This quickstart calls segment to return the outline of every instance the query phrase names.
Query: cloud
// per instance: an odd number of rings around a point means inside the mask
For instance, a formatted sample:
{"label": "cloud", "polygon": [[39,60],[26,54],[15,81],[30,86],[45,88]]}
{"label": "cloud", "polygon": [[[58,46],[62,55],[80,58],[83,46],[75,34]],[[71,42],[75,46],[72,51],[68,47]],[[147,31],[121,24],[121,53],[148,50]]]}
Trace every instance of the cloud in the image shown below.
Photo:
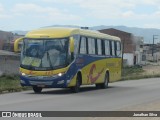
{"label": "cloud", "polygon": [[43,18],[45,19],[57,21],[62,20],[77,20],[82,19],[79,16],[75,15],[65,11],[65,10],[60,9],[52,7],[45,7],[34,4],[16,4],[13,9],[14,14],[19,15],[23,15],[27,16],[25,15],[32,16],[38,18]]}
{"label": "cloud", "polygon": [[2,4],[0,4],[0,19],[7,19],[12,17],[6,13],[4,8]]}
{"label": "cloud", "polygon": [[12,23],[22,24],[21,26],[24,24],[30,24],[40,26],[56,24],[70,24],[83,25],[90,26],[102,24],[107,25],[105,24],[120,25],[118,24],[124,25],[128,25],[132,26],[133,24],[132,23],[136,24],[139,23],[139,25],[146,26],[153,25],[152,23],[158,24],[160,20],[160,8],[159,6],[160,0],[36,0],[32,1],[30,0],[25,2],[25,4],[21,1],[19,0],[19,2],[13,2],[13,4],[8,7],[5,7],[4,5],[0,4],[0,19],[5,19],[9,18],[8,21],[13,21]]}
{"label": "cloud", "polygon": [[148,5],[159,6],[160,0],[134,0],[136,4]]}
{"label": "cloud", "polygon": [[4,12],[4,9],[1,3],[0,5],[0,13]]}
{"label": "cloud", "polygon": [[[147,14],[151,14],[146,11],[145,11],[146,13],[144,14],[140,14],[142,13],[138,12],[141,8],[139,7],[147,5],[149,8],[149,6],[153,6],[156,8],[160,7],[159,6],[160,0],[41,0],[44,2],[51,2],[57,4],[63,4],[61,5],[67,4],[71,4],[75,6],[79,6],[82,9],[86,11],[87,16],[90,16],[95,18],[104,19],[108,19],[123,18],[127,18],[138,17],[142,18],[146,16],[147,16]],[[153,13],[155,12],[151,13],[152,14],[155,14]],[[136,9],[136,14],[135,12]]]}
{"label": "cloud", "polygon": [[148,23],[143,25],[145,26],[143,27],[148,28],[160,28],[160,24],[158,23]]}
{"label": "cloud", "polygon": [[[86,0],[86,2],[82,1],[84,2],[81,4],[79,4],[82,8],[87,9],[90,11],[89,15],[96,17],[96,18],[105,19],[113,19],[118,18],[116,19],[127,18],[131,18],[135,17],[139,19],[139,18],[143,18],[149,16],[151,15],[149,14],[153,14],[157,11],[151,12],[153,13],[148,13],[142,9],[140,8],[143,6],[147,5],[149,7],[154,6],[155,8],[155,9],[159,7],[158,1],[160,2],[160,0],[144,0],[140,1],[141,0],[119,0],[113,1],[115,0]],[[144,14],[143,14],[139,11],[144,11]]]}
{"label": "cloud", "polygon": [[132,11],[127,11],[123,13],[122,12],[122,16],[126,18],[129,18],[135,16],[135,13]]}

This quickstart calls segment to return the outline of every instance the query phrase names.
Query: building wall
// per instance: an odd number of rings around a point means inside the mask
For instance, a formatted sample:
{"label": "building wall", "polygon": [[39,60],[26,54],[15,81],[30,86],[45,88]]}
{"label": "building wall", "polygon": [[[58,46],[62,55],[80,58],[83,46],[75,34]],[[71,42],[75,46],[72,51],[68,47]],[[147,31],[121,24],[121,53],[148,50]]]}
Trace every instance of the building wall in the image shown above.
{"label": "building wall", "polygon": [[160,61],[160,53],[158,52],[157,52],[153,54],[153,57],[152,54],[146,54],[146,61],[156,61],[154,62],[158,61],[156,62]]}
{"label": "building wall", "polygon": [[2,50],[3,46],[3,41],[0,37],[0,50]]}
{"label": "building wall", "polygon": [[136,64],[140,64],[138,65],[142,64],[142,57],[143,53],[139,51],[135,51],[136,60]]}
{"label": "building wall", "polygon": [[12,52],[1,50],[0,51],[0,76],[3,74],[11,74],[11,75],[15,74],[19,74],[20,59],[20,54],[19,54]]}
{"label": "building wall", "polygon": [[10,44],[13,39],[13,33],[10,32],[0,31],[0,47],[1,51],[2,49],[6,50],[10,50]]}
{"label": "building wall", "polygon": [[109,29],[98,30],[100,31],[100,32],[111,35],[119,37],[121,39],[123,47],[121,48],[123,48],[124,58],[124,62],[126,62],[126,64],[130,66],[133,65],[137,64],[141,64],[142,59],[143,47],[143,37],[137,36],[135,36],[130,33],[129,33],[115,29],[111,28]]}
{"label": "building wall", "polygon": [[135,51],[136,47],[133,41],[133,37],[134,38],[132,34],[130,33],[129,33],[115,29],[111,28],[109,29],[98,30],[100,31],[100,32],[114,36],[116,36],[120,38],[122,42],[124,53],[133,53]]}
{"label": "building wall", "polygon": [[125,62],[126,60],[126,63],[124,63],[124,66],[133,66],[134,64],[134,54],[132,53],[124,53],[123,58]]}

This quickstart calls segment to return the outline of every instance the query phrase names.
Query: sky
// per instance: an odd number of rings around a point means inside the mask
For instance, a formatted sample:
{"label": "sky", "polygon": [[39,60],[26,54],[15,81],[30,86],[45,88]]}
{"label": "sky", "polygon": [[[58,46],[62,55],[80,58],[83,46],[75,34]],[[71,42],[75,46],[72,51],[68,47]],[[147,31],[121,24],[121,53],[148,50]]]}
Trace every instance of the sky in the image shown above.
{"label": "sky", "polygon": [[117,26],[121,25],[130,27],[151,28],[156,28],[160,29],[160,0],[0,0],[0,30],[8,31],[19,30],[26,30],[26,31],[46,26],[57,25],[68,25],[89,26],[87,27],[103,25],[110,26],[110,25]]}

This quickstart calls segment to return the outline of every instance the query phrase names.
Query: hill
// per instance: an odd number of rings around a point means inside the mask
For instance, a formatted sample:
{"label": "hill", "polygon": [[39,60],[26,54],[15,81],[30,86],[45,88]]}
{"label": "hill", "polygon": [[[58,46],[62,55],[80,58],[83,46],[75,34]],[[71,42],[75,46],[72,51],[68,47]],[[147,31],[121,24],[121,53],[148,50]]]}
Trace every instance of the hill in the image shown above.
{"label": "hill", "polygon": [[154,41],[156,42],[160,42],[160,34],[160,29],[150,28],[141,28],[133,27],[119,26],[97,26],[90,28],[94,30],[99,30],[104,29],[113,28],[123,31],[131,33],[136,36],[142,36],[144,38],[144,42],[147,43],[152,43],[153,39],[153,35],[159,35],[159,36],[155,37],[158,38]]}
{"label": "hill", "polygon": [[[141,28],[135,27],[119,26],[108,26],[102,25],[100,26],[94,26],[89,28],[89,29],[94,30],[99,30],[104,29],[113,28],[123,31],[131,33],[136,36],[142,36],[144,39],[144,43],[152,43],[153,39],[153,35],[159,35],[159,36],[156,36],[157,39],[155,39],[155,43],[160,42],[160,34],[160,29],[150,28]],[[41,28],[50,27],[69,27],[80,28],[80,26],[72,25],[55,25],[51,26],[46,26]],[[16,33],[20,35],[24,35],[28,32],[26,31],[13,31],[11,32]]]}

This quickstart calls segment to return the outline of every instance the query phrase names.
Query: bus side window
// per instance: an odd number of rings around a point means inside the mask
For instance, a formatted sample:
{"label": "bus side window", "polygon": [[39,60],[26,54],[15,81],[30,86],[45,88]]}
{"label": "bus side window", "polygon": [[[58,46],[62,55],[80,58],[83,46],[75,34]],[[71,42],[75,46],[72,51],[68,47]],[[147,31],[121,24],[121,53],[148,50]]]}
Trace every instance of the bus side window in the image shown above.
{"label": "bus side window", "polygon": [[74,41],[74,53],[77,54],[78,54],[79,45],[80,39],[80,35],[73,35]]}
{"label": "bus side window", "polygon": [[94,56],[96,52],[95,49],[95,39],[93,38],[88,38],[88,54],[94,54]]}
{"label": "bus side window", "polygon": [[114,46],[115,50],[114,51],[116,57],[117,55],[117,41],[114,41]]}
{"label": "bus side window", "polygon": [[113,40],[112,43],[112,56],[115,56],[115,44]]}
{"label": "bus side window", "polygon": [[102,55],[102,43],[101,39],[97,39],[97,49],[98,55]]}
{"label": "bus side window", "polygon": [[104,40],[105,44],[105,55],[111,55],[110,52],[110,44],[108,40]]}
{"label": "bus side window", "polygon": [[116,55],[119,56],[121,55],[121,46],[120,42],[116,42]]}
{"label": "bus side window", "polygon": [[112,56],[112,41],[109,40],[109,44],[110,52],[110,56]]}
{"label": "bus side window", "polygon": [[87,53],[86,44],[86,37],[81,37],[80,46],[79,50],[80,48],[79,53],[82,54],[86,54]]}

